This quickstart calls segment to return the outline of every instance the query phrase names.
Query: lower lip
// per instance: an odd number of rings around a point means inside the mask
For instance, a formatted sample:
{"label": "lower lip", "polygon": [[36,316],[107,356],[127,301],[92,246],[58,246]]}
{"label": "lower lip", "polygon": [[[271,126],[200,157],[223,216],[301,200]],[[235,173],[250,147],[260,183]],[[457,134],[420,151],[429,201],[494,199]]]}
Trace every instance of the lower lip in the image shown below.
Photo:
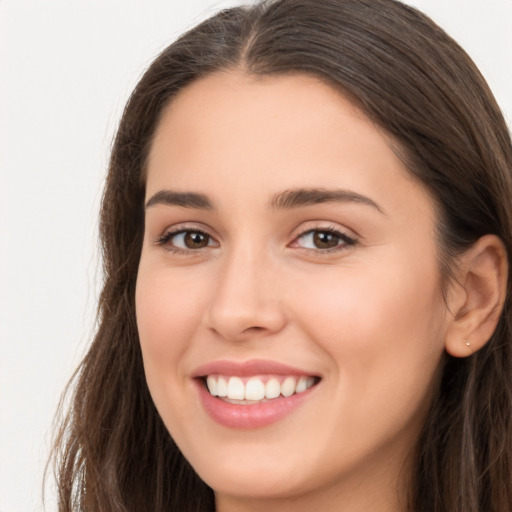
{"label": "lower lip", "polygon": [[201,401],[206,411],[213,420],[222,425],[229,428],[242,429],[252,429],[264,427],[280,421],[290,414],[302,404],[310,395],[315,386],[303,392],[286,397],[281,397],[257,404],[247,405],[241,405],[229,403],[217,397],[212,396],[206,388],[202,380],[196,380],[197,385]]}

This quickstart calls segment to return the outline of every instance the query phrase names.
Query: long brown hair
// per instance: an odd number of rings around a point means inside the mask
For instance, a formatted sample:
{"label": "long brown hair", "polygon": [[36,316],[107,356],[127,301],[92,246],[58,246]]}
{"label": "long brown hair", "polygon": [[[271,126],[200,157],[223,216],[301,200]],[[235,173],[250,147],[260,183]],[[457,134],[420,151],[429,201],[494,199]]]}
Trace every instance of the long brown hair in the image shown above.
{"label": "long brown hair", "polygon": [[[192,81],[218,70],[237,68],[254,75],[308,73],[337,87],[390,135],[407,168],[429,189],[438,207],[439,265],[443,275],[448,281],[455,256],[488,232],[499,236],[512,256],[512,146],[507,127],[488,86],[466,53],[445,33],[422,13],[395,0],[278,0],[222,11],[184,35],[160,54],[138,83],[125,109],[114,144],[102,204],[100,225],[105,279],[99,306],[99,328],[90,349],[76,373],[71,407],[58,434],[54,456],[60,496],[59,511],[114,512],[178,512],[215,510],[213,491],[199,479],[168,434],[152,402],[145,381],[135,318],[134,293],[143,234],[144,173],[147,155],[161,113],[176,93]],[[415,471],[411,478],[409,509],[418,512],[510,512],[512,508],[512,368],[511,301],[507,300],[495,333],[484,348],[468,358],[456,359],[446,355],[440,384],[418,444]]]}

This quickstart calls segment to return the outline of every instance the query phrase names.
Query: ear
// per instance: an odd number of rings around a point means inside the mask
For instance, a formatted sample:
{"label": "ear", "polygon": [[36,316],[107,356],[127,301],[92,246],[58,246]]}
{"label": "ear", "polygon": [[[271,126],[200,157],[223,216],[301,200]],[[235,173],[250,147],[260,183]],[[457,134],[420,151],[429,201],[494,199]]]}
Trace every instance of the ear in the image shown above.
{"label": "ear", "polygon": [[446,332],[445,343],[445,350],[454,357],[466,357],[479,350],[487,343],[495,330],[502,311],[506,295],[508,272],[508,264],[506,250],[500,238],[494,235],[484,235],[457,260],[456,281],[451,284],[448,299],[448,306],[452,316]]}

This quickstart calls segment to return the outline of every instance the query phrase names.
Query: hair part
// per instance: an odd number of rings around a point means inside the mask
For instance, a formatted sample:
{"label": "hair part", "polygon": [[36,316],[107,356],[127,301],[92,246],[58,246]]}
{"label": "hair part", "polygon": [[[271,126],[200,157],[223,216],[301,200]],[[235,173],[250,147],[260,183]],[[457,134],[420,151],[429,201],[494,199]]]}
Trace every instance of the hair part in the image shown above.
{"label": "hair part", "polygon": [[[170,437],[153,404],[145,380],[135,317],[135,287],[144,229],[145,168],[151,143],[164,109],[185,86],[214,72],[241,69],[254,77],[295,73],[310,74],[337,88],[396,142],[396,150],[411,173],[432,194],[438,210],[439,263],[442,274],[448,278],[456,257],[486,233],[498,235],[512,256],[512,146],[506,124],[487,84],[465,52],[423,13],[394,0],[273,0],[253,6],[226,9],[189,31],[159,55],[137,85],[124,111],[114,143],[102,203],[100,225],[105,276],[98,311],[99,327],[92,345],[78,371],[71,409],[57,438],[55,455],[61,512],[76,511],[206,511],[215,509],[213,491],[197,476]],[[411,478],[409,509],[418,512],[510,512],[512,508],[512,395],[511,304],[508,298],[495,333],[483,349],[464,360],[445,356],[440,383],[418,444],[416,469]],[[512,294],[509,280],[507,296]]]}

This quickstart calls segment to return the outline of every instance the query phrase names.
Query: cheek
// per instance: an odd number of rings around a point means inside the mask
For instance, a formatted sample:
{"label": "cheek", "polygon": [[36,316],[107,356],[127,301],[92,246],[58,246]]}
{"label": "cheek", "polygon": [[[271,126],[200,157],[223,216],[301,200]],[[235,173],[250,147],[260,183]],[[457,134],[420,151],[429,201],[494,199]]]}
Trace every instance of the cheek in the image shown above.
{"label": "cheek", "polygon": [[[207,295],[205,289],[200,280],[190,279],[178,279],[174,272],[167,270],[147,270],[141,266],[137,282],[136,295],[136,314],[138,330],[147,378],[149,384],[154,378],[153,373],[162,372],[168,374],[169,364],[178,364],[182,359],[183,353],[187,351],[190,341],[200,322],[202,308],[201,303]],[[178,365],[176,373],[180,374]]]}
{"label": "cheek", "polygon": [[153,267],[145,268],[143,260],[137,280],[136,295],[136,317],[147,385],[155,405],[168,430],[181,439],[188,437],[183,429],[195,419],[189,417],[190,409],[186,398],[189,384],[184,364],[192,346],[191,342],[201,320],[202,302],[208,294],[203,281],[197,279],[183,278],[168,268]]}
{"label": "cheek", "polygon": [[315,309],[314,316],[330,317],[331,321],[319,322],[318,326],[328,332],[334,327],[340,339],[344,340],[352,349],[365,349],[385,344],[390,348],[402,344],[409,345],[408,341],[428,336],[445,320],[445,307],[442,295],[439,273],[434,258],[428,265],[428,259],[408,257],[405,250],[400,253],[382,251],[379,258],[374,257],[360,265],[335,270],[332,275],[324,275],[322,283],[313,282],[307,294],[309,307]]}
{"label": "cheek", "polygon": [[301,306],[301,326],[329,356],[341,389],[350,389],[352,396],[342,395],[339,400],[353,399],[363,404],[375,404],[379,410],[378,401],[389,406],[389,400],[393,400],[396,407],[426,397],[430,389],[443,352],[445,309],[436,268],[408,268],[404,265],[396,267],[382,263],[359,271],[354,268],[345,269],[329,279],[312,282],[303,296],[308,298]]}
{"label": "cheek", "polygon": [[[443,302],[435,285],[436,279],[434,275],[419,279],[406,272],[396,273],[397,278],[389,279],[380,272],[359,273],[351,268],[350,277],[346,276],[335,287],[336,279],[331,279],[322,286],[312,286],[307,294],[308,304],[302,305],[301,326],[330,359],[331,370],[326,377],[326,387],[333,390],[331,416],[322,418],[325,439],[329,438],[327,460],[331,451],[350,460],[356,460],[361,453],[367,453],[369,446],[395,446],[402,441],[406,447],[413,443],[426,415],[443,351],[442,334],[443,310],[438,304]],[[349,447],[339,440],[341,431],[345,439],[352,439]]]}

